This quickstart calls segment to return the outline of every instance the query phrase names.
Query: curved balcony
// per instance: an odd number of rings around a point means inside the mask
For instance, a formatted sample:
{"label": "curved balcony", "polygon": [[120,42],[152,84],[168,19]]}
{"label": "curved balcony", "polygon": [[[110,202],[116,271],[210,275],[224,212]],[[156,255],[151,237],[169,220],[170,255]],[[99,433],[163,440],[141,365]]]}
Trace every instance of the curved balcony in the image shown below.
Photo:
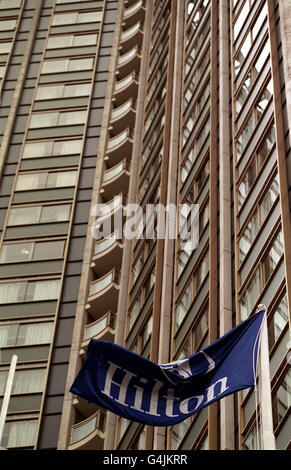
{"label": "curved balcony", "polygon": [[[126,101],[130,98],[137,99],[138,87],[137,76],[136,72],[131,72],[130,74],[121,80],[116,80],[113,95],[114,104],[118,106]],[[118,78],[118,73],[116,73],[116,77]]]}
{"label": "curved balcony", "polygon": [[119,269],[121,268],[123,248],[123,244],[120,238],[118,238],[118,230],[109,237],[101,240],[96,241],[95,248],[95,252],[92,259],[91,267],[98,276],[104,275],[104,273],[108,272],[108,269],[112,269],[114,268]]}
{"label": "curved balcony", "polygon": [[94,415],[83,421],[72,426],[71,436],[70,443],[68,447],[69,450],[95,450],[102,449],[105,435],[105,429],[106,415],[104,411],[98,410]]}
{"label": "curved balcony", "polygon": [[112,109],[110,124],[110,129],[108,130],[113,130],[114,133],[119,133],[126,127],[132,129],[134,128],[136,112],[134,108],[135,107],[135,103],[131,97],[130,99],[125,102],[121,105],[117,107]]}
{"label": "curved balcony", "polygon": [[145,16],[145,9],[143,5],[143,0],[138,0],[138,1],[134,3],[130,2],[124,2],[126,6],[123,13],[123,21],[126,25],[126,27],[128,27],[132,25],[138,21],[138,20],[143,21]]}
{"label": "curved balcony", "polygon": [[[95,239],[98,240],[101,238],[98,232],[102,232],[102,238],[107,238],[115,230],[122,230],[122,226],[119,225],[125,221],[124,207],[126,203],[126,196],[122,192],[121,194],[114,196],[114,198],[107,202],[100,204],[98,213],[96,213],[96,217],[95,228],[97,233]],[[100,226],[102,226],[102,231],[100,230]]]}
{"label": "curved balcony", "polygon": [[107,144],[107,154],[104,161],[109,160],[110,164],[110,167],[114,166],[118,163],[124,158],[131,159],[133,141],[131,137],[131,133],[129,127],[120,133],[111,138],[108,139]]}
{"label": "curved balcony", "polygon": [[96,319],[100,318],[104,314],[109,311],[116,311],[117,307],[118,298],[119,290],[119,272],[114,269],[102,277],[96,280],[91,282],[89,291],[88,302],[85,308]]}
{"label": "curved balcony", "polygon": [[84,338],[82,342],[82,355],[86,356],[88,345],[91,339],[97,339],[107,341],[113,341],[115,332],[114,327],[115,329],[115,314],[109,311],[104,315],[100,318],[94,322],[88,325],[86,325],[84,333]]}
{"label": "curved balcony", "polygon": [[[117,69],[120,79],[125,77],[126,76],[131,72],[135,70],[139,70],[141,57],[139,53],[139,49],[137,45],[133,47],[133,48],[126,52],[120,55],[117,62]],[[119,47],[119,51],[123,48]]]}
{"label": "curved balcony", "polygon": [[113,167],[105,171],[103,177],[102,189],[100,191],[103,197],[106,201],[111,200],[114,196],[114,195],[118,194],[122,192],[126,194],[128,193],[129,181],[129,177],[130,175],[129,170],[130,166],[130,162],[125,159]]}
{"label": "curved balcony", "polygon": [[[143,34],[142,25],[140,21],[128,28],[121,31],[120,42],[120,46],[122,49],[123,53],[129,50],[135,46],[137,44],[140,48],[142,45],[143,38]],[[121,26],[125,26],[124,22]]]}

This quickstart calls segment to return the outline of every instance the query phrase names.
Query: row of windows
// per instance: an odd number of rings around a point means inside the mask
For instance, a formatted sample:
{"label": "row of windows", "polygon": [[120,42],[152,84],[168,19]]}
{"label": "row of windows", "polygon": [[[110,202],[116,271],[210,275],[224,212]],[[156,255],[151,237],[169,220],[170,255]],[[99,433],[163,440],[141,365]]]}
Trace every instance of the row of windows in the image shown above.
{"label": "row of windows", "polygon": [[279,180],[278,175],[276,175],[266,192],[258,203],[255,208],[252,212],[250,216],[247,224],[239,240],[239,259],[241,263],[244,260],[251,247],[260,229],[264,223],[270,213],[271,209],[279,194]]}
{"label": "row of windows", "polygon": [[15,207],[10,210],[10,212],[7,225],[10,226],[20,225],[24,225],[36,223],[42,223],[57,222],[69,220],[71,205],[69,204],[60,204],[56,205],[38,205],[22,207]]}
{"label": "row of windows", "polygon": [[273,82],[271,78],[264,87],[260,95],[254,104],[251,109],[248,117],[238,135],[236,143],[237,159],[238,160],[240,159],[251,138],[252,135],[257,125],[260,121],[264,112],[273,96]]}
{"label": "row of windows", "polygon": [[155,282],[155,267],[153,267],[150,272],[145,279],[135,300],[129,312],[128,321],[128,330],[129,332],[138,317],[145,302]]}
{"label": "row of windows", "polygon": [[261,169],[269,156],[271,151],[274,147],[275,141],[275,128],[274,121],[272,121],[264,135],[258,147],[254,153],[248,165],[246,170],[243,174],[238,185],[238,203],[239,209],[246,199],[252,188]]}
{"label": "row of windows", "polygon": [[45,241],[42,240],[38,241],[33,241],[17,243],[3,243],[0,253],[0,263],[43,260],[48,259],[53,259],[62,258],[64,254],[65,240],[57,240]]}
{"label": "row of windows", "polygon": [[[51,321],[47,321],[48,322],[28,323],[23,322],[17,323],[6,323],[0,325],[0,347],[22,345],[29,345],[50,343],[52,336],[54,323]],[[4,392],[4,388],[5,382],[3,379],[3,375],[5,378],[5,374],[0,372],[0,394]],[[18,393],[25,393],[22,391]],[[19,372],[15,373],[19,375]]]}
{"label": "row of windows", "polygon": [[47,300],[57,299],[59,294],[60,286],[60,279],[51,279],[49,280],[33,280],[16,282],[4,283],[0,283],[0,303],[4,303],[25,302]]}
{"label": "row of windows", "polygon": [[209,133],[210,127],[210,117],[208,116],[203,125],[192,144],[191,149],[187,156],[184,160],[181,166],[181,181],[183,184],[186,180],[191,170],[193,165],[199,154],[202,148]]}
{"label": "row of windows", "polygon": [[102,11],[91,11],[89,12],[76,12],[72,13],[68,12],[64,13],[54,14],[52,21],[52,26],[69,25],[87,23],[101,22],[103,14]]}
{"label": "row of windows", "polygon": [[250,314],[263,290],[272,273],[275,269],[283,254],[283,238],[282,231],[280,231],[274,241],[260,260],[245,289],[240,298],[240,311],[242,320],[246,319]]}
{"label": "row of windows", "polygon": [[[9,55],[12,49],[14,36],[16,29],[18,21],[18,16],[21,10],[15,10],[14,15],[11,15],[10,9],[16,8],[20,8],[23,0],[17,0],[10,2],[6,0],[1,0],[0,5],[1,14],[0,23],[0,32],[7,32],[7,37],[0,40],[0,83],[4,76],[7,66]],[[9,13],[5,13],[4,9],[9,9]]]}
{"label": "row of windows", "polygon": [[204,255],[187,284],[180,299],[177,304],[176,309],[176,315],[175,328],[177,332],[184,319],[199,289],[208,273],[209,269],[209,250]]}

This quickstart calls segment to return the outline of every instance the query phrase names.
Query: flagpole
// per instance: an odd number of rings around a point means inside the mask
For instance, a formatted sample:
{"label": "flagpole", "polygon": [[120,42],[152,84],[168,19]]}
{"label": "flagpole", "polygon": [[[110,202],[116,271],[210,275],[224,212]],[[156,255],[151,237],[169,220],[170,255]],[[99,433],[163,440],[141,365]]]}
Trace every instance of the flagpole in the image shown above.
{"label": "flagpole", "polygon": [[265,305],[262,304],[258,306],[258,311],[265,310],[265,315],[263,320],[260,347],[260,362],[259,379],[261,403],[261,417],[262,439],[262,450],[276,450],[275,435],[274,437],[273,426],[272,401],[271,390],[271,379],[270,374],[269,353],[268,336],[267,319],[267,309]]}
{"label": "flagpole", "polygon": [[6,385],[5,390],[5,392],[2,405],[0,417],[0,447],[2,440],[3,434],[6,418],[9,404],[12,388],[15,373],[17,361],[18,358],[17,355],[13,355],[11,361]]}

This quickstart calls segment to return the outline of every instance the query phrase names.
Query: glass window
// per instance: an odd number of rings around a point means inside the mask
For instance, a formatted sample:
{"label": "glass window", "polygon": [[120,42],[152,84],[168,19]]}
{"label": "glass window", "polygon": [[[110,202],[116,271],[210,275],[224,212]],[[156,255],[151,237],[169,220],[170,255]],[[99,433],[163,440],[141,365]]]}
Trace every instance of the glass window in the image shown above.
{"label": "glass window", "polygon": [[38,420],[34,419],[34,420],[8,421],[5,423],[2,441],[1,444],[4,447],[10,448],[23,447],[34,446],[37,434]]}
{"label": "glass window", "polygon": [[54,240],[55,241],[43,242],[17,243],[3,244],[0,255],[0,263],[23,261],[37,260],[48,259],[61,258],[63,255],[64,243],[66,242],[62,241]]}
{"label": "glass window", "polygon": [[74,186],[76,182],[77,172],[75,171],[66,171],[62,172],[49,172],[51,173],[44,172],[40,173],[20,174],[18,176],[15,190],[18,191],[37,189]]}
{"label": "glass window", "polygon": [[273,397],[273,413],[274,427],[276,428],[282,420],[291,406],[291,368],[289,368],[283,377],[280,381],[280,385],[276,391]]}
{"label": "glass window", "polygon": [[26,159],[31,158],[36,158],[50,156],[68,155],[79,154],[82,148],[82,140],[66,140],[64,141],[47,141],[26,143],[24,147],[22,158]]}
{"label": "glass window", "polygon": [[271,349],[274,345],[278,339],[285,327],[288,322],[289,313],[288,308],[287,294],[285,294],[280,303],[276,309],[270,320],[268,327],[269,348]]}
{"label": "glass window", "polygon": [[275,131],[274,122],[272,122],[267,131],[263,139],[249,165],[246,171],[243,176],[238,188],[238,199],[239,207],[241,207],[249,192],[257,176],[272,148],[275,142]]}
{"label": "glass window", "polygon": [[41,206],[28,206],[30,207],[25,207],[11,208],[10,212],[7,225],[9,226],[18,225],[24,225],[33,223],[37,223],[39,221],[41,210]]}
{"label": "glass window", "polygon": [[66,205],[48,206],[43,206],[41,215],[40,222],[47,222],[60,221],[69,220],[70,206],[69,204],[64,204]]}
{"label": "glass window", "polygon": [[12,42],[0,42],[0,54],[9,54],[11,50],[12,46]]}
{"label": "glass window", "polygon": [[61,98],[65,97],[84,96],[89,96],[91,89],[91,83],[81,83],[83,84],[65,85],[41,86],[37,89],[36,100],[44,100]]}
{"label": "glass window", "polygon": [[59,294],[60,280],[58,279],[52,279],[54,280],[36,281],[31,281],[28,283],[27,290],[25,298],[26,301],[35,301],[42,300],[57,299]]}
{"label": "glass window", "polygon": [[27,261],[32,259],[33,250],[34,244],[32,243],[16,243],[12,244],[3,244],[0,255],[0,262],[2,263],[9,262],[14,261],[12,262],[23,261]]}
{"label": "glass window", "polygon": [[0,5],[0,9],[6,9],[19,8],[21,6],[22,0],[1,0]]}
{"label": "glass window", "polygon": [[266,255],[265,256],[262,261],[263,271],[263,281],[265,285],[277,265],[283,253],[283,235],[281,231],[280,231],[278,235],[273,244]]}
{"label": "glass window", "polygon": [[68,220],[70,211],[70,204],[59,204],[61,205],[45,206],[36,206],[22,207],[12,208],[10,212],[8,222],[8,226],[19,225],[25,225],[33,223],[44,222],[53,222],[65,220]]}
{"label": "glass window", "polygon": [[63,253],[64,249],[65,241],[53,241],[49,242],[39,242],[35,243],[33,257],[34,260],[48,259],[55,258],[59,258],[63,257]]}
{"label": "glass window", "polygon": [[245,293],[242,295],[240,303],[241,311],[241,319],[243,320],[247,319],[251,312],[261,292],[260,270],[258,266],[249,284],[246,289]]}
{"label": "glass window", "polygon": [[56,14],[53,16],[52,25],[59,25],[74,24],[85,23],[96,22],[100,22],[102,18],[102,11],[94,11],[96,12],[91,12],[77,13],[79,12],[72,13],[68,13]]}
{"label": "glass window", "polygon": [[81,58],[79,59],[64,59],[50,60],[44,61],[41,72],[42,74],[57,73],[72,71],[87,70],[92,70],[93,68],[94,58]]}
{"label": "glass window", "polygon": [[0,303],[11,303],[21,301],[23,301],[25,297],[25,293],[27,284],[26,282],[12,282],[10,283],[1,283],[0,286]]}
{"label": "glass window", "polygon": [[[4,325],[0,325],[0,347],[12,345],[16,345],[16,340],[18,329],[18,324],[2,324]],[[4,393],[1,390],[3,390],[1,386],[0,385],[0,393]],[[0,384],[2,383],[3,386],[3,380],[1,383],[1,377],[0,379]]]}
{"label": "glass window", "polygon": [[192,286],[191,281],[190,283],[186,288],[180,300],[177,305],[176,310],[176,329],[178,329],[182,322],[192,302]]}
{"label": "glass window", "polygon": [[208,330],[208,305],[207,307],[203,312],[196,326],[193,328],[192,333],[192,339],[193,343],[192,350],[193,353],[197,351],[201,346],[201,344]]}
{"label": "glass window", "polygon": [[[53,326],[53,322],[45,322],[41,323],[25,324],[20,325],[17,340],[17,345],[40,344],[50,343],[52,338]],[[50,296],[54,294],[51,291],[49,295]],[[52,287],[50,284],[50,290]]]}
{"label": "glass window", "polygon": [[17,23],[17,20],[15,19],[12,19],[8,20],[1,20],[0,23],[0,31],[4,31],[13,30],[15,27]]}
{"label": "glass window", "polygon": [[38,322],[40,323],[6,324],[0,325],[0,346],[22,345],[26,345],[50,343],[52,338],[53,328],[54,325],[53,322]]}
{"label": "glass window", "polygon": [[87,111],[78,110],[80,111],[76,111],[66,112],[67,111],[60,112],[38,113],[32,114],[30,121],[29,128],[44,128],[49,127],[66,125],[83,124],[85,123],[87,115]]}
{"label": "glass window", "polygon": [[41,393],[44,389],[44,384],[46,369],[32,369],[28,370],[17,370],[14,377],[12,389],[12,394],[37,393]]}

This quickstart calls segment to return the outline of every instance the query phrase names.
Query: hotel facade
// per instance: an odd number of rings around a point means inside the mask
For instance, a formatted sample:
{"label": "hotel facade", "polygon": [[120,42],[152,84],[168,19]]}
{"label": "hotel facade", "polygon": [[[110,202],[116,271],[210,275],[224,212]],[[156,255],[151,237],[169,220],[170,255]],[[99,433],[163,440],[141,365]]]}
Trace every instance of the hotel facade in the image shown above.
{"label": "hotel facade", "polygon": [[[68,392],[83,363],[91,337],[114,342],[161,364],[194,354],[255,312],[260,303],[268,308],[268,335],[274,434],[277,449],[291,449],[290,303],[291,299],[291,153],[290,148],[291,104],[291,4],[286,0],[0,0],[0,231],[0,407],[3,401],[12,356],[17,355],[17,366],[0,446],[10,449],[100,450],[105,449],[162,449],[178,450],[257,449],[256,402],[253,388],[225,398],[172,427],[152,427],[125,420]],[[128,204],[138,204],[144,221],[148,204],[199,206],[199,223],[196,232],[197,243],[191,250],[181,237],[147,237],[146,228],[134,239],[115,229],[114,220],[124,221]],[[104,226],[112,226],[109,236],[99,238]],[[151,229],[157,228],[157,215],[151,218]]]}

